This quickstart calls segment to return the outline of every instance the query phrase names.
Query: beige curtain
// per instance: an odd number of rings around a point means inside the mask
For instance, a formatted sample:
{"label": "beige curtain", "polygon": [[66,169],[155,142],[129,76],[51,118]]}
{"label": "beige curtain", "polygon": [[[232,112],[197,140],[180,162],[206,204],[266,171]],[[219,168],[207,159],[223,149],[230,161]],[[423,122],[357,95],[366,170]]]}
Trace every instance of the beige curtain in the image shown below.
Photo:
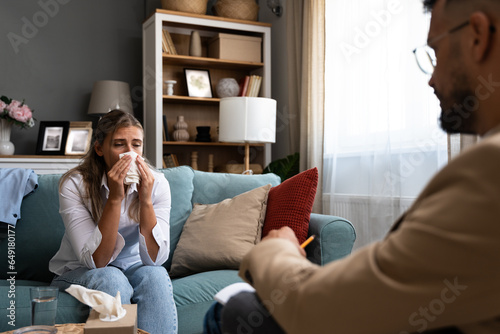
{"label": "beige curtain", "polygon": [[289,60],[288,66],[290,94],[288,103],[290,116],[290,147],[293,152],[300,152],[300,170],[302,171],[310,168],[317,167],[319,172],[319,181],[313,211],[322,214],[322,187],[324,124],[324,101],[325,37],[325,0],[294,0],[287,2],[287,40]]}

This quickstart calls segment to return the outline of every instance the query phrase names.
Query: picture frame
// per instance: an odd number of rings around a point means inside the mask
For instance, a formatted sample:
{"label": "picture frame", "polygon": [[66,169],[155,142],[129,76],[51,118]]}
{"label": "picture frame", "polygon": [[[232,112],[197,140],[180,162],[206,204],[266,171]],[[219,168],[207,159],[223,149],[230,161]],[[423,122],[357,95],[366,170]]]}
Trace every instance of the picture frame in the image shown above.
{"label": "picture frame", "polygon": [[84,155],[89,151],[92,137],[92,127],[70,127],[68,134],[65,150],[65,155]]}
{"label": "picture frame", "polygon": [[37,144],[36,153],[38,155],[64,155],[65,153],[66,142],[70,123],[69,121],[41,121],[40,124]]}
{"label": "picture frame", "polygon": [[198,69],[184,68],[184,72],[187,86],[188,96],[191,97],[199,97],[212,98],[213,96],[212,87],[209,70],[202,69]]}

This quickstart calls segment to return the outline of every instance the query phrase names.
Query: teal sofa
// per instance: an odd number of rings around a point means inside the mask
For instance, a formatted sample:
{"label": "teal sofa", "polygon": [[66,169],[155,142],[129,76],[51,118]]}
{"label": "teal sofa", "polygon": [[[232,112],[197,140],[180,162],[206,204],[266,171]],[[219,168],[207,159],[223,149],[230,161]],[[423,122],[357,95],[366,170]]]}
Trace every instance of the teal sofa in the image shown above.
{"label": "teal sofa", "polygon": [[[36,191],[23,200],[20,219],[15,228],[5,229],[3,222],[4,236],[0,243],[0,332],[30,325],[30,307],[29,288],[33,286],[49,285],[54,275],[48,270],[48,262],[59,248],[64,231],[64,226],[58,211],[58,183],[61,175],[39,175],[39,185]],[[244,175],[200,172],[183,166],[162,170],[170,184],[172,196],[171,225],[171,255],[173,253],[181,235],[184,224],[191,212],[193,203],[212,204],[237,195],[265,184],[278,185],[280,181],[279,177],[273,174],[254,175],[250,176]],[[236,270],[217,270],[193,275],[172,280],[175,300],[178,309],[179,333],[201,333],[205,313],[213,301],[214,294],[227,285],[240,281]],[[348,255],[351,251],[355,238],[355,231],[348,221],[340,217],[312,214],[310,222],[309,234],[314,234],[318,237],[307,249],[310,260],[321,265]],[[59,297],[56,323],[78,323],[85,322],[89,311],[87,307],[68,294],[64,292]],[[171,265],[170,259],[164,264],[168,271]]]}

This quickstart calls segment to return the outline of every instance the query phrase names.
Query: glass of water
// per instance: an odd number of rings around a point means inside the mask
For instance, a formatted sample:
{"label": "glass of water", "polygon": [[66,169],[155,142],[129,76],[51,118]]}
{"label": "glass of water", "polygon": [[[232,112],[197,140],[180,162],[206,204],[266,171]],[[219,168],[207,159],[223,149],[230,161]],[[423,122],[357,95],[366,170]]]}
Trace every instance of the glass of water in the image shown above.
{"label": "glass of water", "polygon": [[59,289],[56,287],[50,287],[47,286],[43,287],[35,287],[30,289],[31,303],[31,326],[39,325],[54,326],[55,322],[57,307],[57,302]]}

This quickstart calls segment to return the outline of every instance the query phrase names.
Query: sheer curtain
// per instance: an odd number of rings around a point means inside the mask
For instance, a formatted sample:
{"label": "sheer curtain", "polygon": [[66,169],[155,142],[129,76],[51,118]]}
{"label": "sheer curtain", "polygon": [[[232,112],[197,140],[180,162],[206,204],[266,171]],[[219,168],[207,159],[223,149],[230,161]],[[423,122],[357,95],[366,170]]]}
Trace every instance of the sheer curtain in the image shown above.
{"label": "sheer curtain", "polygon": [[325,51],[325,0],[294,0],[287,3],[286,11],[288,26],[287,25],[288,64],[289,80],[288,85],[293,93],[289,95],[289,115],[294,115],[290,119],[291,148],[293,152],[300,151],[300,170],[305,170],[314,167],[318,167],[319,181],[313,211],[322,213],[322,184],[321,180],[323,164],[324,95]]}
{"label": "sheer curtain", "polygon": [[325,120],[323,191],[323,212],[345,217],[353,223],[357,232],[356,248],[382,238],[399,215],[406,210],[431,177],[447,162],[447,137],[438,125],[439,104],[427,82],[429,78],[420,71],[415,61],[412,51],[416,46],[425,45],[430,17],[423,12],[421,0],[390,1],[384,0],[326,1]]}

